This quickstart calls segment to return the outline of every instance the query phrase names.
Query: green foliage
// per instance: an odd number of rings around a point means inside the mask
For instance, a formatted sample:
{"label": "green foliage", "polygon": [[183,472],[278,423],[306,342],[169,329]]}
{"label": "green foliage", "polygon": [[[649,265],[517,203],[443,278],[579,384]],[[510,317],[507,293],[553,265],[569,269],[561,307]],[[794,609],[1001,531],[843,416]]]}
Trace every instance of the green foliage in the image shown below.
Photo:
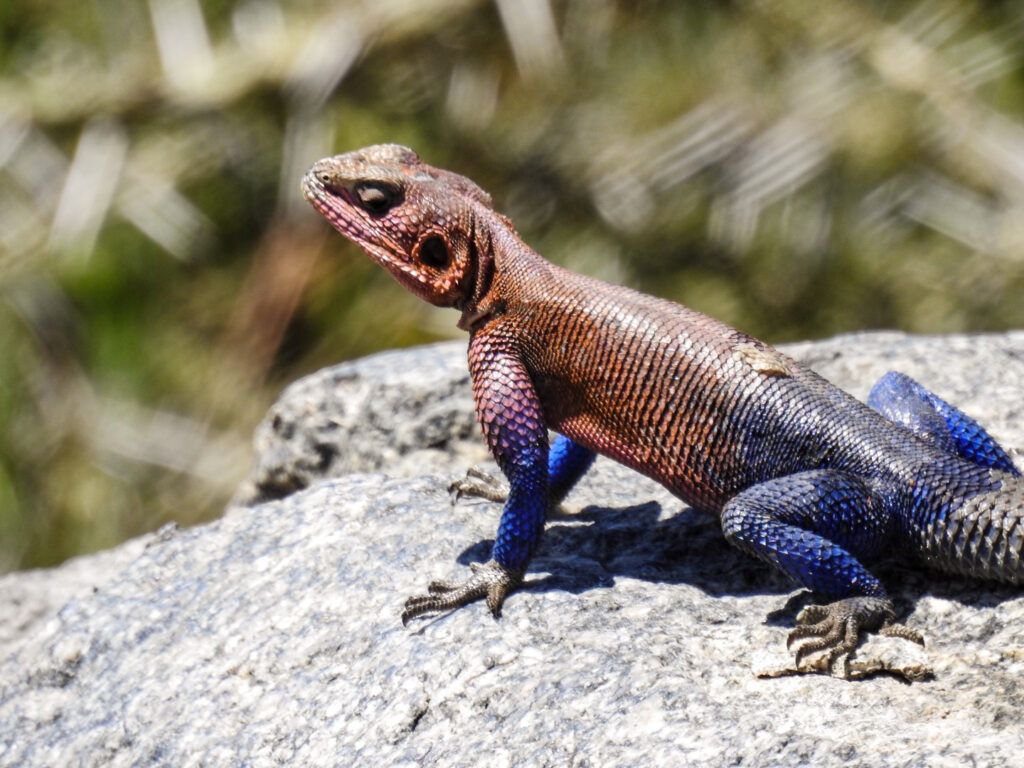
{"label": "green foliage", "polygon": [[251,430],[283,385],[319,366],[384,348],[458,335],[452,317],[416,301],[311,213],[298,194],[299,176],[318,156],[390,140],[477,180],[515,220],[524,238],[556,263],[690,304],[774,342],[873,327],[931,332],[1024,327],[1024,162],[1022,21],[1016,5],[975,0],[665,2],[608,0],[305,0],[294,4],[265,0],[95,0],[87,4],[15,0],[0,7],[0,426],[0,569],[49,564],[174,520],[189,524],[216,515],[247,468]]}

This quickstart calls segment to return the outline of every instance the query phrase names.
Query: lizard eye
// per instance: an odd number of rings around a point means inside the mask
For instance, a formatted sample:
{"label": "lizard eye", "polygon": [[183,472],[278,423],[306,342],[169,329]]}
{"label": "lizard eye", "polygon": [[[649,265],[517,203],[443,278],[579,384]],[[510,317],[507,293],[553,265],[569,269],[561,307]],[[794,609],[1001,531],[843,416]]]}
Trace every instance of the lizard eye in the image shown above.
{"label": "lizard eye", "polygon": [[396,187],[379,182],[364,182],[356,186],[355,193],[361,205],[367,212],[377,215],[385,213],[395,205],[398,199],[399,191]]}
{"label": "lizard eye", "polygon": [[436,269],[443,269],[448,266],[450,258],[448,249],[442,238],[436,236],[432,236],[423,241],[420,247],[419,254],[420,261],[427,266]]}

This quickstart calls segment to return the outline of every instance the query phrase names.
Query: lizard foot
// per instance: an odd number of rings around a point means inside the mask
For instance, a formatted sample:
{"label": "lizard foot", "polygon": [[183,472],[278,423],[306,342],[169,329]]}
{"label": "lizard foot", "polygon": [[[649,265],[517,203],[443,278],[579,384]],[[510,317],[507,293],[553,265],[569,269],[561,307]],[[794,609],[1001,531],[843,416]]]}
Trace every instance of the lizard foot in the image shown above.
{"label": "lizard foot", "polygon": [[490,560],[485,563],[471,563],[471,577],[460,583],[436,581],[428,584],[428,594],[412,596],[406,601],[402,615],[402,622],[405,626],[410,619],[429,613],[435,613],[457,608],[482,598],[486,598],[487,607],[495,617],[499,617],[502,604],[507,595],[523,582],[523,573],[505,568],[494,560]]}
{"label": "lizard foot", "polygon": [[[478,467],[474,466],[468,469],[465,477],[454,481],[449,485],[448,490],[455,504],[464,496],[475,497],[495,502],[503,502],[507,501],[509,490],[508,485],[496,476]],[[555,504],[548,511],[547,520],[571,519],[575,518],[575,512],[567,509],[560,504]]]}
{"label": "lizard foot", "polygon": [[919,633],[902,625],[894,624],[895,613],[892,603],[887,598],[869,597],[854,597],[841,600],[825,605],[811,605],[804,609],[797,618],[798,626],[790,632],[787,641],[787,649],[795,642],[807,639],[795,652],[795,661],[797,668],[808,654],[826,650],[827,668],[832,672],[834,663],[839,657],[851,654],[858,645],[860,630],[872,631],[889,636],[900,637],[924,646],[924,640]]}
{"label": "lizard foot", "polygon": [[452,482],[449,488],[449,493],[453,495],[455,502],[464,496],[473,496],[497,502],[502,502],[506,500],[508,495],[508,487],[493,475],[473,465],[466,473],[466,477]]}

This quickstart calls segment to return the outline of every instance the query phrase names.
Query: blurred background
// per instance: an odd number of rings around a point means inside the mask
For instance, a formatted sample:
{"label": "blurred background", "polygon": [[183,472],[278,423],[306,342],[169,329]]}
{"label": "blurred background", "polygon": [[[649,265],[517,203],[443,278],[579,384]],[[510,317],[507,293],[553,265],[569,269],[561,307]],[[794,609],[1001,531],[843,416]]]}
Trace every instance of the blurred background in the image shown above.
{"label": "blurred background", "polygon": [[868,328],[939,332],[1024,328],[1024,4],[1007,0],[777,0],[294,0],[5,0],[0,10],[0,571],[56,563],[73,554],[103,548],[173,519],[189,524],[217,515],[250,465],[250,433],[283,385],[319,367],[381,349],[459,336],[454,313],[430,308],[408,294],[312,213],[297,191],[303,171],[319,157],[382,141],[408,144],[429,162],[469,175],[488,190],[534,248],[562,265],[689,304],[775,343]]}

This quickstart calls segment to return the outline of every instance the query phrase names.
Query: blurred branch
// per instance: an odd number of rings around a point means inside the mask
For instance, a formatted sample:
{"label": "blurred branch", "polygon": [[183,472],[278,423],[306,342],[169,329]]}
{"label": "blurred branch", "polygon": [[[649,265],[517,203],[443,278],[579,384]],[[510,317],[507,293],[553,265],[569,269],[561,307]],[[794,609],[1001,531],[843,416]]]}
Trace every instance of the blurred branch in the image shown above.
{"label": "blurred branch", "polygon": [[[223,342],[224,354],[235,356],[242,364],[243,370],[257,382],[262,382],[269,371],[289,325],[293,320],[312,276],[327,235],[320,226],[309,232],[299,231],[281,221],[271,223],[253,257],[252,265],[240,287],[227,327],[226,336]],[[224,396],[237,396],[224,391]]]}

